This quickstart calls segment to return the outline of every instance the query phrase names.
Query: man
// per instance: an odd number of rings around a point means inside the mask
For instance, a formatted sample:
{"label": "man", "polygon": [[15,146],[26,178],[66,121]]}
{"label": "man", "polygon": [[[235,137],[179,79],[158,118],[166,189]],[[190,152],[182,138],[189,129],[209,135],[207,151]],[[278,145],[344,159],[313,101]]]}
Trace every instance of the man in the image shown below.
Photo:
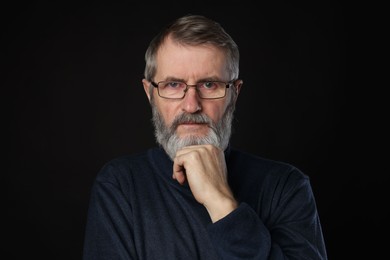
{"label": "man", "polygon": [[219,24],[202,16],[189,15],[178,19],[163,30],[152,40],[146,53],[145,79],[141,80],[152,108],[156,139],[160,146],[139,154],[115,159],[105,165],[97,177],[92,191],[85,240],[84,259],[311,259],[327,259],[320,222],[308,177],[291,165],[265,159],[238,151],[229,146],[232,120],[236,101],[243,83],[239,78],[239,51],[235,43]]}

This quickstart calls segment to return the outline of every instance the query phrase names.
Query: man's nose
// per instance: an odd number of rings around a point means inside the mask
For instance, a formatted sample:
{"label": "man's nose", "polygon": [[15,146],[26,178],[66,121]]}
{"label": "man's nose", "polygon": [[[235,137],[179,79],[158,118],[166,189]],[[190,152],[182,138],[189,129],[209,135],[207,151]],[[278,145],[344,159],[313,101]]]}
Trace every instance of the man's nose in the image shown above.
{"label": "man's nose", "polygon": [[182,110],[188,113],[195,113],[201,110],[201,100],[197,91],[197,90],[196,86],[188,86],[184,97],[182,101]]}

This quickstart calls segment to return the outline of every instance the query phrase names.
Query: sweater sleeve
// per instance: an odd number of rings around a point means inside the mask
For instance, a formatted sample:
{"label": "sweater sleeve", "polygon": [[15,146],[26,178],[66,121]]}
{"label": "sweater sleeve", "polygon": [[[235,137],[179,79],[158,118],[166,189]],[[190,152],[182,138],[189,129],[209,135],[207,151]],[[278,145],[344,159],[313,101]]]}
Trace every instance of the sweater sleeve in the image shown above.
{"label": "sweater sleeve", "polygon": [[110,167],[106,167],[96,180],[92,188],[88,212],[87,223],[85,231],[85,235],[83,257],[84,260],[95,259],[93,260],[106,259],[137,259],[135,252],[133,234],[132,209],[124,195],[120,185],[116,182],[114,178],[110,179],[105,178],[104,174],[110,172]]}
{"label": "sweater sleeve", "polygon": [[241,203],[238,208],[224,218],[208,226],[208,231],[210,234],[211,239],[221,259],[267,259],[267,255],[270,250],[270,233],[259,219],[253,210],[245,203]]}
{"label": "sweater sleeve", "polygon": [[237,209],[224,218],[208,227],[211,239],[221,258],[226,260],[229,259],[327,259],[321,228],[314,199],[308,178],[298,178],[300,179],[289,178],[288,182],[284,183],[279,183],[283,188],[275,188],[275,192],[272,198],[274,205],[268,218],[265,224],[261,218],[259,210],[265,209],[254,209],[246,203],[241,203]]}

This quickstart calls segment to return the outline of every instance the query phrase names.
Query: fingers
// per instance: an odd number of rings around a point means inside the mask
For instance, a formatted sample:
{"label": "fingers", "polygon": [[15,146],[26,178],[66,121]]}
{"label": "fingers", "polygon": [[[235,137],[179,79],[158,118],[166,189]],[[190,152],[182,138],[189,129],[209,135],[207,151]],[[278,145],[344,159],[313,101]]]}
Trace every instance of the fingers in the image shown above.
{"label": "fingers", "polygon": [[183,165],[179,164],[176,159],[175,159],[173,167],[173,173],[172,178],[177,180],[181,185],[185,183],[186,179],[186,175],[185,168],[184,169]]}
{"label": "fingers", "polygon": [[198,146],[188,146],[178,151],[174,160],[173,169],[173,173],[172,177],[177,180],[180,184],[184,184],[187,179],[187,175],[186,168],[194,169],[193,168],[192,166],[201,163],[201,158],[203,156],[199,153],[205,153],[197,150],[202,149],[202,148]]}
{"label": "fingers", "polygon": [[173,173],[172,177],[177,180],[180,184],[184,184],[187,180],[186,169],[186,167],[190,167],[190,164],[192,164],[195,162],[199,162],[200,160],[200,156],[196,151],[202,147],[198,146],[188,146],[178,151],[174,160],[173,169]]}
{"label": "fingers", "polygon": [[[222,173],[225,172],[225,168],[223,156],[221,158],[221,150],[211,145],[195,145],[193,146],[188,146],[178,151],[174,160],[172,177],[182,184],[186,181],[190,181],[194,184],[199,182],[205,184],[204,182],[220,182],[216,179],[219,179],[224,176],[218,176]],[[208,186],[200,185],[204,188]]]}

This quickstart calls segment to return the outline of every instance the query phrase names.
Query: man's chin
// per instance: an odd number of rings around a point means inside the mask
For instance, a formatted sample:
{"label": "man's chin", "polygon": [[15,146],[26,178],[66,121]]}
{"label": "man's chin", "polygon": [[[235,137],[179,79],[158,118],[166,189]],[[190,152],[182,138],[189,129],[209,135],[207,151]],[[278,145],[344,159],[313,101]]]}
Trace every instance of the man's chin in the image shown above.
{"label": "man's chin", "polygon": [[199,139],[206,138],[207,136],[207,134],[193,133],[187,133],[183,134],[177,135],[180,140],[184,140]]}
{"label": "man's chin", "polygon": [[188,146],[199,145],[213,145],[222,149],[220,141],[217,135],[214,131],[211,131],[207,134],[200,134],[199,132],[195,133],[183,133],[179,135],[177,131],[174,134],[166,138],[166,142],[159,142],[164,148],[169,156],[173,160],[176,155],[177,151],[183,148]]}
{"label": "man's chin", "polygon": [[191,134],[187,134],[182,136],[181,137],[180,135],[179,140],[181,144],[186,146],[193,145],[207,144],[206,138],[205,137],[207,136],[196,134],[198,135]]}
{"label": "man's chin", "polygon": [[209,144],[217,146],[220,144],[218,139],[216,135],[212,132],[208,133],[210,134],[205,134],[195,133],[197,134],[192,133],[182,134],[181,136],[177,135],[176,135],[178,142],[179,146],[184,147],[182,146],[199,145],[205,145]]}

